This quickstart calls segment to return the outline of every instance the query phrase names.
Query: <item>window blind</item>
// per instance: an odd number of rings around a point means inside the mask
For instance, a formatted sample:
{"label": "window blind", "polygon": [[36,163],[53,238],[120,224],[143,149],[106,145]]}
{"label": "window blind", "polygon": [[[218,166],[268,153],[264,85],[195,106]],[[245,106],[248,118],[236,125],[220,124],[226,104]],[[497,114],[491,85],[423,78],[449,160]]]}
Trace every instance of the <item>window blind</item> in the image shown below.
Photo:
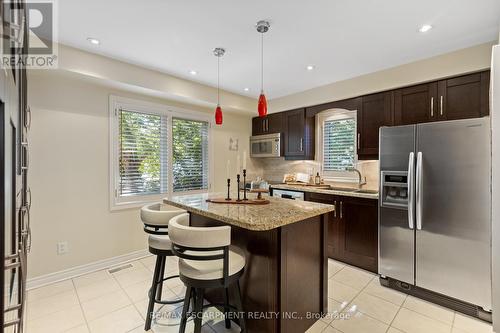
{"label": "window blind", "polygon": [[172,118],[172,134],[173,142],[172,153],[173,191],[176,192],[195,190],[208,189],[208,134],[209,126],[209,122],[176,118]]}
{"label": "window blind", "polygon": [[166,116],[129,111],[123,110],[119,110],[119,186],[118,191],[120,196],[159,194],[167,192],[167,120]]}
{"label": "window blind", "polygon": [[354,118],[345,118],[347,119],[332,120],[328,120],[323,123],[323,167],[324,171],[343,171],[348,167],[353,167],[355,162],[355,150],[356,122]]}

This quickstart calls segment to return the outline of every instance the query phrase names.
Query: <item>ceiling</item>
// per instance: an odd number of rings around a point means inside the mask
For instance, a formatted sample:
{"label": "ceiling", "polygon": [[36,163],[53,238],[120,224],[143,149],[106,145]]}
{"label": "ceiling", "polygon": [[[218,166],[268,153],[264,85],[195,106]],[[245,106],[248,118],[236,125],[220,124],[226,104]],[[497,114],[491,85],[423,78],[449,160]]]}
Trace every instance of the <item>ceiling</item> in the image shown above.
{"label": "ceiling", "polygon": [[[222,88],[243,95],[257,97],[260,91],[260,36],[253,27],[259,19],[268,19],[271,23],[270,31],[265,35],[265,90],[269,99],[275,98],[406,63],[497,39],[500,13],[500,1],[496,0],[313,0],[309,1],[289,0],[259,0],[249,1],[227,0],[150,0],[146,1],[128,0],[59,0],[59,42],[68,45],[209,85],[216,86],[216,58],[212,53],[213,48],[221,46],[228,50],[222,60]],[[431,24],[434,28],[426,33],[419,33],[418,28],[423,24]],[[87,42],[88,36],[98,38],[101,43],[98,47]],[[316,68],[310,72],[305,69],[310,63]],[[195,70],[199,73],[193,77],[189,70]],[[251,88],[247,93],[243,88]]]}

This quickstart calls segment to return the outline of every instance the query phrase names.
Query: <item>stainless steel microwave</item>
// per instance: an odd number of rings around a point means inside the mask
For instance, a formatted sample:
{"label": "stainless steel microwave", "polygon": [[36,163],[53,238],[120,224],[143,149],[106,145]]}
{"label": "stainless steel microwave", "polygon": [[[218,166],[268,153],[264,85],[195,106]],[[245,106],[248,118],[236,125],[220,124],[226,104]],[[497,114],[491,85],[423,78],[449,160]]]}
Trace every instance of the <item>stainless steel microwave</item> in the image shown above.
{"label": "stainless steel microwave", "polygon": [[254,136],[250,137],[250,156],[254,158],[259,157],[281,157],[281,133],[273,133],[275,134],[270,134]]}

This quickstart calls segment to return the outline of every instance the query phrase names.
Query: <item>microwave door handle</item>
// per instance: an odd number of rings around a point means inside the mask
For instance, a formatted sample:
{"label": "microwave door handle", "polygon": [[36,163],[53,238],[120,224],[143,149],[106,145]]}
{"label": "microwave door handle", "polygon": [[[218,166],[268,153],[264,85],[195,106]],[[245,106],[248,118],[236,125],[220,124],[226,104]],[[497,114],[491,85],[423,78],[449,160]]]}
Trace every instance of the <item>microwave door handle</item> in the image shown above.
{"label": "microwave door handle", "polygon": [[415,169],[415,165],[414,152],[410,152],[409,156],[408,169],[408,179],[407,183],[408,189],[408,223],[410,229],[414,229],[414,218],[415,214],[414,210],[415,204],[414,202],[415,198],[414,191],[415,179],[414,175]]}
{"label": "microwave door handle", "polygon": [[417,158],[416,181],[416,224],[417,230],[422,230],[422,213],[423,205],[422,201],[423,197],[423,171],[422,167],[423,161],[423,157],[422,152],[417,152]]}

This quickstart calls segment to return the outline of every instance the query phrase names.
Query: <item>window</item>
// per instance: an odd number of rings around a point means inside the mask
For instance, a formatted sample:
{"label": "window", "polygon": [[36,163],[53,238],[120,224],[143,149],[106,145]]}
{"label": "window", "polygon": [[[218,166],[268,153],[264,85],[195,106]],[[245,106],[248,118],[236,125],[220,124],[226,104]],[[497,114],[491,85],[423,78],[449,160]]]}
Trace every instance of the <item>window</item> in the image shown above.
{"label": "window", "polygon": [[352,172],[346,172],[346,168],[355,167],[357,161],[356,144],[356,134],[357,130],[356,117],[356,111],[351,111],[338,109],[336,110],[331,110],[320,113],[317,118],[318,134],[318,154],[317,158],[323,168],[323,177],[335,180],[351,181],[354,180]]}
{"label": "window", "polygon": [[110,187],[112,197],[111,204],[111,209],[135,207],[148,202],[159,200],[164,197],[187,192],[199,191],[208,191],[210,184],[210,147],[209,142],[211,125],[208,116],[183,110],[174,110],[165,106],[141,102],[112,96],[110,100],[110,140],[112,156],[110,171],[112,181]]}

